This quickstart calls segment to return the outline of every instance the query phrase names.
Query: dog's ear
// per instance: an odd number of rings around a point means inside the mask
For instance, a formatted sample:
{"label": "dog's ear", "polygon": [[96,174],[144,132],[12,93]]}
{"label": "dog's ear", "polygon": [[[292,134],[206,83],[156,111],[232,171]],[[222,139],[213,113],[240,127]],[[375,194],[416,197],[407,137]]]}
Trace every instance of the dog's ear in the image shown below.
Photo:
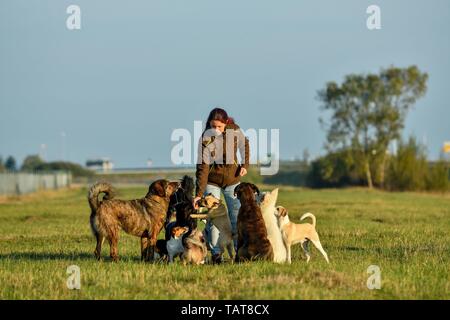
{"label": "dog's ear", "polygon": [[282,206],[277,206],[276,209],[278,213],[279,216],[283,217],[287,215],[287,209]]}
{"label": "dog's ear", "polygon": [[258,188],[255,184],[250,184],[251,187],[254,191],[255,192],[259,195],[260,195],[260,192]]}
{"label": "dog's ear", "polygon": [[165,187],[165,194],[167,195],[171,195],[178,190],[181,186],[181,182],[173,181],[174,182],[164,181],[166,182]]}
{"label": "dog's ear", "polygon": [[164,180],[157,180],[150,185],[149,190],[149,194],[153,194],[161,197],[165,197],[166,195],[166,188],[168,183]]}
{"label": "dog's ear", "polygon": [[179,227],[175,227],[173,228],[172,228],[171,232],[171,236],[175,236],[177,232]]}

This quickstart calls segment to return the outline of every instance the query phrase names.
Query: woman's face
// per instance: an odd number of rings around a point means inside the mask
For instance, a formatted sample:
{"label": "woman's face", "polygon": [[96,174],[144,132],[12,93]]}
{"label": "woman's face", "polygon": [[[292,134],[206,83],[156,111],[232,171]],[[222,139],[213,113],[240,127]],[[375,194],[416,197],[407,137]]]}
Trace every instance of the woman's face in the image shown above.
{"label": "woman's face", "polygon": [[213,120],[209,122],[212,129],[214,129],[220,133],[223,133],[225,130],[226,124],[218,120]]}

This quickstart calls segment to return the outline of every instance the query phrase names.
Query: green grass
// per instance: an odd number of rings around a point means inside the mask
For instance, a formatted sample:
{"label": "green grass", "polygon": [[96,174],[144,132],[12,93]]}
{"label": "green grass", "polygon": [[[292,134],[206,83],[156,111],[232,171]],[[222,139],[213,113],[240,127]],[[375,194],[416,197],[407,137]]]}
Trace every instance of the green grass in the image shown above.
{"label": "green grass", "polygon": [[[331,262],[328,266],[317,250],[312,248],[312,261],[307,265],[298,246],[293,248],[293,265],[280,265],[260,262],[237,265],[226,264],[218,266],[209,265],[184,267],[178,263],[171,265],[143,263],[139,261],[139,239],[123,234],[119,245],[120,263],[111,263],[108,257],[109,245],[104,246],[104,262],[98,262],[92,257],[95,243],[89,228],[89,211],[86,199],[87,189],[75,189],[0,200],[0,299],[450,299],[449,259],[450,255],[450,195],[418,193],[388,193],[361,189],[327,190],[322,191],[282,187],[278,202],[289,209],[292,221],[297,221],[304,212],[313,212],[317,218],[317,225],[323,246],[328,253]],[[81,290],[69,290],[66,286],[66,268],[73,263],[81,268]],[[381,290],[369,290],[366,285],[368,267],[374,263],[381,268],[382,286]],[[120,189],[122,198],[140,197],[146,193],[146,186]]]}

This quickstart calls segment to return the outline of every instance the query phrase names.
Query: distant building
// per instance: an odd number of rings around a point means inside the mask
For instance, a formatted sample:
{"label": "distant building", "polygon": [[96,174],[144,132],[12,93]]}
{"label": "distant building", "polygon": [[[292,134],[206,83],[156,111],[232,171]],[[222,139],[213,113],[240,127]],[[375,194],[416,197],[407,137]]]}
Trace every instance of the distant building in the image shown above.
{"label": "distant building", "polygon": [[86,166],[87,168],[92,170],[97,171],[107,172],[112,170],[114,166],[113,162],[111,162],[109,158],[102,158],[100,159],[91,159],[86,161]]}

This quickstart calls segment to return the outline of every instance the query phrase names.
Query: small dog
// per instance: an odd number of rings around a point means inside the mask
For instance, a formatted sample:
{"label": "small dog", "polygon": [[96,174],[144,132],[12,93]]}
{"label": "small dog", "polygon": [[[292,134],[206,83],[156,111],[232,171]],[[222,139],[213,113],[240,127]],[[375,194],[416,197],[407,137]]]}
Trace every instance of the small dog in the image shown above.
{"label": "small dog", "polygon": [[215,197],[211,194],[208,194],[200,199],[198,203],[199,207],[208,209],[207,213],[203,216],[209,220],[219,231],[219,237],[218,242],[220,249],[221,253],[224,253],[226,248],[232,262],[235,258],[234,239],[237,238],[237,234],[233,235],[232,231],[231,222],[228,213],[228,211],[223,202]]}
{"label": "small dog", "polygon": [[277,219],[275,215],[276,207],[275,207],[278,196],[278,187],[272,191],[264,193],[260,200],[260,204],[259,204],[268,234],[268,238],[272,246],[274,253],[274,262],[279,263],[285,263],[287,259],[287,252],[286,247],[283,240],[280,228],[278,224]]}
{"label": "small dog", "polygon": [[190,235],[184,239],[184,251],[181,256],[181,259],[184,265],[185,264],[191,263],[195,265],[205,264],[205,259],[207,255],[207,248],[205,239],[202,232],[197,229],[194,230],[192,230]]}
{"label": "small dog", "polygon": [[316,226],[316,219],[314,215],[310,213],[305,213],[300,220],[303,220],[308,217],[312,219],[312,224],[307,223],[301,224],[296,224],[289,221],[288,212],[283,206],[278,206],[275,214],[276,214],[283,238],[287,251],[287,259],[288,263],[291,263],[291,246],[300,242],[309,263],[310,258],[309,247],[309,242],[312,242],[317,249],[321,252],[328,264],[329,263],[329,259],[320,242],[318,234],[315,228]]}
{"label": "small dog", "polygon": [[[190,230],[183,236],[183,240],[184,239],[189,236],[191,232],[197,228],[197,220],[191,218],[191,214],[195,212],[193,205],[193,195],[195,186],[193,178],[187,175],[185,175],[182,180],[180,188],[176,192],[171,195],[169,207],[168,217],[169,221],[166,221],[166,240],[169,240],[171,233],[171,229],[175,226],[180,226],[182,227],[187,226]],[[177,217],[174,219],[169,217],[173,217],[174,214]]]}
{"label": "small dog", "polygon": [[169,239],[167,242],[167,250],[169,259],[169,263],[174,262],[174,258],[182,255],[185,249],[183,245],[183,243],[182,236],[189,231],[189,227],[177,227],[179,226],[172,228],[170,241]]}
{"label": "small dog", "polygon": [[267,230],[262,215],[261,210],[256,201],[255,193],[260,194],[259,190],[254,184],[242,182],[234,190],[235,197],[236,195],[241,204],[239,211],[237,220],[238,240],[236,262],[258,259],[263,259],[273,261],[274,256],[273,249],[267,237]]}
{"label": "small dog", "polygon": [[[88,199],[91,210],[90,221],[91,229],[97,240],[97,244],[94,253],[99,261],[101,257],[101,250],[104,239],[106,238],[110,245],[110,255],[113,261],[119,261],[118,251],[119,231],[121,229],[130,234],[141,238],[141,259],[147,261],[154,258],[154,254],[157,236],[163,227],[168,209],[170,197],[180,186],[180,182],[171,182],[162,179],[154,182],[150,185],[148,193],[144,198],[133,200],[120,200],[114,199],[113,187],[107,183],[96,183],[90,189],[88,195]],[[101,193],[105,194],[102,200],[98,199]]]}

